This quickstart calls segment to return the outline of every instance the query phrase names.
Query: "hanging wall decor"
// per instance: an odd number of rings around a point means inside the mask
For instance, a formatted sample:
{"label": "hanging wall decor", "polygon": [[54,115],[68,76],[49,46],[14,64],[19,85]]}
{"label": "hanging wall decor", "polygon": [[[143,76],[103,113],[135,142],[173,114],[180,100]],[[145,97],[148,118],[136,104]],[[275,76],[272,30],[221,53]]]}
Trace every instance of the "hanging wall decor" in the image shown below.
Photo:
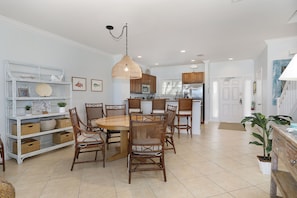
{"label": "hanging wall decor", "polygon": [[86,91],[86,78],[78,77],[72,77],[72,90],[75,91]]}
{"label": "hanging wall decor", "polygon": [[285,69],[288,64],[289,64],[290,60],[291,59],[284,59],[282,60],[274,60],[273,63],[272,80],[272,105],[276,105],[277,101],[277,98],[281,95],[283,86],[285,82],[286,81],[283,81],[279,80],[279,78],[282,73]]}

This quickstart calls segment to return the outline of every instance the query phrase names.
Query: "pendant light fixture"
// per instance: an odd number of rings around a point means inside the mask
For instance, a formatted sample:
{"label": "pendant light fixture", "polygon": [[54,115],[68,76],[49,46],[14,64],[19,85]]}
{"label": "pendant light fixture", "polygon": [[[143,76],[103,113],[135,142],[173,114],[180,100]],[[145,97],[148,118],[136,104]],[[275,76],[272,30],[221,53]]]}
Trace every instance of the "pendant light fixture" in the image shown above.
{"label": "pendant light fixture", "polygon": [[128,27],[127,23],[122,27],[122,31],[120,35],[118,36],[114,36],[111,31],[112,29],[113,31],[114,27],[110,25],[106,26],[106,27],[109,31],[110,34],[114,39],[119,40],[123,37],[124,31],[126,31],[126,53],[124,57],[117,63],[113,66],[112,71],[112,77],[115,78],[134,79],[138,79],[142,78],[142,72],[140,66],[131,59],[128,55]]}

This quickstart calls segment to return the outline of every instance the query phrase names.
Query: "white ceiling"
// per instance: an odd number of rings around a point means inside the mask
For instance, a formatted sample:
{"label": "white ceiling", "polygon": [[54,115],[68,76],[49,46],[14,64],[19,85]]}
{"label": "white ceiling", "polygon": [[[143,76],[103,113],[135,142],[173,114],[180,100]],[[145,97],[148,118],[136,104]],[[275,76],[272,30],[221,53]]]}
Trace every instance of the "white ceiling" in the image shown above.
{"label": "white ceiling", "polygon": [[[265,40],[287,37],[297,36],[297,23],[287,23],[297,8],[297,0],[166,0],[20,0],[0,0],[0,14],[5,16],[75,41],[111,54],[125,54],[125,39],[118,41],[113,40],[104,26],[113,25],[115,34],[119,34],[124,24],[128,22],[128,53],[136,62],[149,66],[154,66],[156,62],[160,65],[177,65],[192,64],[191,60],[209,60],[213,62],[224,61],[233,56],[234,60],[253,59],[265,48]],[[179,53],[182,49],[187,50],[184,54]],[[204,56],[196,56],[201,53]],[[139,54],[142,58],[138,59]]]}

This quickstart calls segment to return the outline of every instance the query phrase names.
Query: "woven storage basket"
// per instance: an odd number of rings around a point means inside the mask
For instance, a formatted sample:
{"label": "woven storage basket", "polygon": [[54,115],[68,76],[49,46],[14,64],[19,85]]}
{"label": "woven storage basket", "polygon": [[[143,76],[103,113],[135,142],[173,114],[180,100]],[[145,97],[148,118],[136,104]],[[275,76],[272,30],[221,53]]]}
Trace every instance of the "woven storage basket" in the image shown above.
{"label": "woven storage basket", "polygon": [[0,198],[15,198],[15,189],[13,185],[7,181],[0,177]]}
{"label": "woven storage basket", "polygon": [[42,120],[40,121],[40,125],[41,131],[46,131],[54,129],[56,125],[56,121],[55,119],[52,119],[48,120]]}

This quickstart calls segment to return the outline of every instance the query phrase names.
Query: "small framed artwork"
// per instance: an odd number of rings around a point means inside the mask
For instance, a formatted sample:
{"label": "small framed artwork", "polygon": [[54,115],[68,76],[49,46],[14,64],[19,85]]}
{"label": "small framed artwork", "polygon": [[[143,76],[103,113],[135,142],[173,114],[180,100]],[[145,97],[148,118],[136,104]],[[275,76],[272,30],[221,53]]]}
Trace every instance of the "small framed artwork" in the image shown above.
{"label": "small framed artwork", "polygon": [[253,94],[256,94],[256,88],[257,84],[256,86],[256,81],[254,81],[253,84]]}
{"label": "small framed artwork", "polygon": [[91,91],[96,92],[102,92],[103,90],[103,81],[101,80],[91,79]]}
{"label": "small framed artwork", "polygon": [[18,88],[18,96],[21,97],[29,97],[29,89],[27,88]]}
{"label": "small framed artwork", "polygon": [[86,91],[86,78],[78,77],[72,77],[72,90],[75,91]]}

